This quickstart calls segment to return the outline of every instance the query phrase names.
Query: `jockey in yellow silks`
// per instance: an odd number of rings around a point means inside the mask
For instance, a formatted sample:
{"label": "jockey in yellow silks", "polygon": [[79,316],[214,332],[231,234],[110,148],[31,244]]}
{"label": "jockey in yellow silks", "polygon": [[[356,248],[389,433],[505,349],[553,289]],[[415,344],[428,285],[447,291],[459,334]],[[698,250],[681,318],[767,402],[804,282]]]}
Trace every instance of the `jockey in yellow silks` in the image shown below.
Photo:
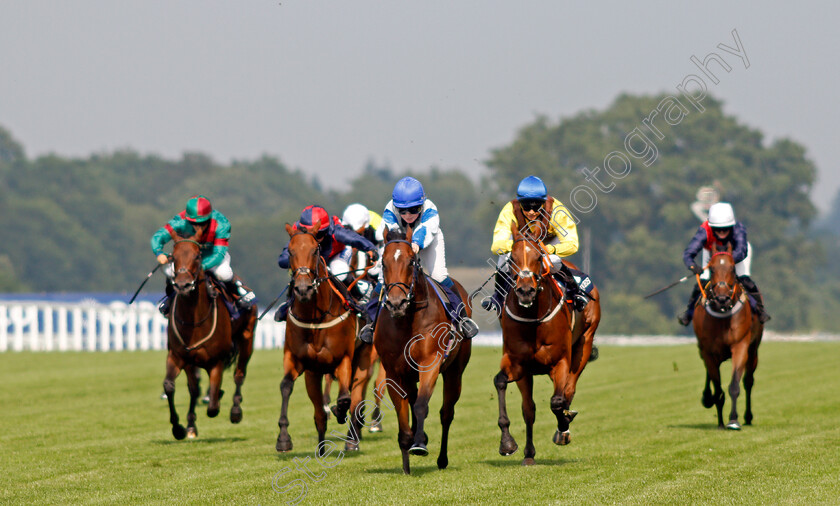
{"label": "jockey in yellow silks", "polygon": [[567,299],[573,301],[576,310],[582,310],[589,300],[580,290],[571,272],[562,262],[562,258],[578,252],[579,243],[576,225],[568,210],[558,199],[548,196],[546,186],[540,178],[532,175],[525,178],[519,184],[517,190],[517,198],[507,203],[500,212],[494,230],[491,251],[498,256],[495,290],[492,298],[482,301],[482,307],[488,310],[501,310],[505,296],[510,287],[510,275],[509,260],[513,242],[511,227],[515,225],[521,232],[526,226],[531,236],[541,239],[551,263],[551,272],[561,278],[567,288]]}

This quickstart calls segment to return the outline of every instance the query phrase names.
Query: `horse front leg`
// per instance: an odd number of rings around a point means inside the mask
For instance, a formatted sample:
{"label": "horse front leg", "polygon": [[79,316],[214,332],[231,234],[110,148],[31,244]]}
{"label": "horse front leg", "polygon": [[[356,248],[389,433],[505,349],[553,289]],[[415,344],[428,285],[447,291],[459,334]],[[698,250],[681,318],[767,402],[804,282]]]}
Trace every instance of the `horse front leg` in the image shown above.
{"label": "horse front leg", "polygon": [[385,392],[385,382],[386,376],[384,368],[380,362],[378,375],[375,384],[374,392],[375,400],[375,406],[371,415],[372,420],[369,426],[369,431],[373,433],[376,432],[381,432],[383,429],[381,422],[382,418],[381,409],[381,400]]}
{"label": "horse front leg", "polygon": [[555,387],[554,394],[551,399],[550,404],[551,411],[555,414],[558,423],[557,430],[551,440],[557,445],[566,445],[570,443],[571,437],[569,428],[570,424],[578,413],[569,409],[571,400],[566,394],[566,385],[568,381],[569,373],[569,363],[568,359],[561,359],[555,366],[551,372],[551,376]]}
{"label": "horse front leg", "polygon": [[195,408],[200,395],[200,391],[199,384],[200,374],[197,367],[188,364],[184,369],[187,376],[188,388],[190,396],[190,401],[188,415],[187,419],[188,423],[187,428],[187,439],[195,439],[198,435],[196,423],[196,418]]}
{"label": "horse front leg", "polygon": [[747,361],[746,372],[743,378],[746,396],[746,402],[744,418],[744,425],[751,425],[753,417],[751,406],[751,393],[754,382],[754,373],[757,368],[758,356],[758,342],[754,342],[750,345],[749,356]]}
{"label": "horse front leg", "polygon": [[348,435],[345,445],[345,451],[355,451],[359,449],[358,443],[362,437],[362,431],[366,416],[368,424],[379,422],[380,413],[364,413],[363,411],[372,411],[365,408],[371,402],[365,400],[367,385],[370,379],[372,370],[372,353],[373,347],[369,345],[364,345],[357,348],[354,353],[353,362],[352,379],[350,391],[350,423],[348,429]]}
{"label": "horse front leg", "polygon": [[281,452],[286,452],[292,450],[293,446],[288,430],[289,421],[287,415],[290,396],[293,390],[295,380],[299,375],[299,366],[294,360],[290,351],[286,350],[284,358],[284,367],[285,373],[283,379],[280,384],[281,402],[281,414],[278,423],[280,429],[276,443],[276,451]]}
{"label": "horse front leg", "polygon": [[396,412],[398,423],[398,444],[401,451],[403,472],[407,475],[410,475],[409,455],[408,451],[412,444],[413,435],[409,420],[410,412],[410,405],[405,390],[400,387],[398,382],[390,378],[386,382],[390,398]]}
{"label": "horse front leg", "polygon": [[314,421],[318,437],[319,450],[323,449],[321,443],[325,442],[328,415],[323,411],[323,407],[321,403],[323,398],[323,374],[308,370],[305,370],[304,375],[307,392],[314,408]]}
{"label": "horse front leg", "polygon": [[710,381],[715,390],[712,398],[717,411],[718,425],[719,430],[724,428],[722,412],[726,397],[722,388],[718,361],[714,357],[704,354],[703,357],[707,372],[706,389],[708,389]]}
{"label": "horse front leg", "polygon": [[[501,430],[501,438],[499,452],[502,456],[506,456],[511,455],[517,451],[518,446],[509,430],[510,422],[506,408],[506,392],[507,384],[512,381],[510,371],[510,362],[506,354],[502,361],[502,369],[494,378],[494,385],[497,391],[499,411],[498,425]],[[508,372],[505,371],[507,366]]]}
{"label": "horse front leg", "polygon": [[419,375],[419,383],[417,397],[413,404],[413,411],[415,424],[414,429],[414,441],[409,451],[410,455],[427,456],[429,452],[427,448],[428,437],[424,429],[425,422],[428,416],[429,408],[429,402],[433,392],[435,384],[439,374],[439,361],[435,364],[426,364],[426,368],[421,366],[421,371]]}
{"label": "horse front leg", "polygon": [[748,338],[741,341],[732,351],[732,360],[733,370],[730,384],[728,389],[731,401],[731,408],[729,417],[729,421],[726,426],[729,430],[740,430],[741,427],[738,421],[737,404],[737,400],[740,394],[740,382],[746,368],[748,347]]}
{"label": "horse front leg", "polygon": [[437,463],[439,469],[445,469],[448,465],[448,436],[450,427],[454,419],[455,405],[460,398],[462,387],[462,377],[463,369],[455,366],[460,364],[453,364],[444,374],[444,392],[442,406],[440,412],[440,417],[442,426],[441,447]]}
{"label": "horse front leg", "polygon": [[186,430],[179,422],[179,418],[176,411],[174,403],[175,384],[175,380],[179,374],[183,363],[169,350],[166,365],[166,374],[163,383],[163,389],[166,394],[170,413],[170,422],[172,426],[172,433],[176,440],[183,440],[186,436]]}
{"label": "horse front leg", "polygon": [[221,388],[222,378],[224,370],[224,363],[220,361],[208,371],[209,377],[209,391],[210,401],[207,408],[207,417],[214,418],[220,413],[220,400],[223,394]]}
{"label": "horse front leg", "polygon": [[517,385],[520,391],[522,399],[522,412],[526,430],[526,445],[524,451],[524,458],[522,464],[524,466],[535,465],[535,447],[533,441],[533,427],[535,420],[535,412],[536,408],[533,398],[533,375],[527,374],[517,381]]}
{"label": "horse front leg", "polygon": [[[335,371],[335,376],[339,384],[339,390],[335,405],[330,409],[335,416],[338,424],[344,424],[347,419],[347,414],[351,406],[351,398],[349,390],[352,374],[352,356],[348,354],[344,356]],[[323,393],[321,393],[321,399],[323,399]],[[321,385],[318,386],[320,391]]]}

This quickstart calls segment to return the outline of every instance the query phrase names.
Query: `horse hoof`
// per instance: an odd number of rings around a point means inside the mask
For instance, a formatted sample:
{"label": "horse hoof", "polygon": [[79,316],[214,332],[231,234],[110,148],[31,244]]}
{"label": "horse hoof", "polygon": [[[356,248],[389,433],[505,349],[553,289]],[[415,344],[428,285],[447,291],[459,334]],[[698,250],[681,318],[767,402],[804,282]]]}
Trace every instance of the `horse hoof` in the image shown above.
{"label": "horse hoof", "polygon": [[377,422],[370,427],[369,428],[369,432],[374,433],[378,432],[382,432],[383,430],[381,423]]}
{"label": "horse hoof", "polygon": [[528,457],[529,458],[525,458],[522,462],[522,466],[531,466],[535,465],[535,461],[534,458]]}
{"label": "horse hoof", "polygon": [[448,466],[448,459],[445,455],[440,455],[437,461],[437,463],[438,469],[442,470],[447,468]]}
{"label": "horse hoof", "polygon": [[208,408],[207,411],[207,416],[210,418],[214,418],[219,415],[220,409],[218,408]]}
{"label": "horse hoof", "polygon": [[567,430],[562,432],[557,430],[552,438],[552,442],[557,445],[569,445],[571,438],[570,431]]}
{"label": "horse hoof", "polygon": [[183,440],[186,436],[187,433],[185,428],[181,425],[180,424],[176,425],[173,425],[172,429],[172,433],[176,440]]}
{"label": "horse hoof", "polygon": [[187,430],[187,438],[189,439],[193,439],[197,438],[198,435],[197,428],[193,427],[188,427]]}
{"label": "horse hoof", "polygon": [[727,429],[732,430],[740,430],[741,428],[740,424],[736,421],[730,421],[726,426]]}
{"label": "horse hoof", "polygon": [[338,399],[336,404],[330,408],[332,413],[334,414],[338,423],[342,424],[346,423],[347,419],[347,413],[350,407],[351,401],[349,397],[347,398]]}
{"label": "horse hoof", "polygon": [[230,414],[230,421],[235,424],[240,423],[243,417],[243,413],[241,407],[237,406],[232,406]]}
{"label": "horse hoof", "polygon": [[499,450],[500,455],[504,456],[508,456],[514,454],[518,449],[518,445],[513,440],[509,442],[501,442]]}
{"label": "horse hoof", "polygon": [[345,445],[345,451],[359,451],[359,447],[358,443],[348,441]]}
{"label": "horse hoof", "polygon": [[413,445],[409,450],[409,454],[417,456],[421,456],[426,457],[429,453],[426,447],[421,445]]}
{"label": "horse hoof", "polygon": [[292,450],[293,446],[292,442],[290,438],[282,439],[279,435],[276,444],[276,452],[287,452]]}

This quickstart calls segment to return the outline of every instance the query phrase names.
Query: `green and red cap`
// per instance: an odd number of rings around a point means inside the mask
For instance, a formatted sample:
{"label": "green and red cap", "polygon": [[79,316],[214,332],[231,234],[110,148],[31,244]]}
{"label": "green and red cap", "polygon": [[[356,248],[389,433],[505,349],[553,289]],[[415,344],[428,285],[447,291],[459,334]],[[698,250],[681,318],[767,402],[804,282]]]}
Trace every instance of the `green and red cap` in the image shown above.
{"label": "green and red cap", "polygon": [[208,198],[200,194],[190,198],[186,206],[185,219],[192,223],[202,223],[207,221],[211,218],[212,210],[212,206]]}

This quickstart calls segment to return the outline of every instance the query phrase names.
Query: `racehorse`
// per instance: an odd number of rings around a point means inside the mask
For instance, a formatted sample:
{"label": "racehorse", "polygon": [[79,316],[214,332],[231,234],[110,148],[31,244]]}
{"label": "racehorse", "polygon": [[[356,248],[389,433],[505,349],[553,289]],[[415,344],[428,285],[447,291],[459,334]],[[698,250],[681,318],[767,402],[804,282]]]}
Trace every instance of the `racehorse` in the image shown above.
{"label": "racehorse", "polygon": [[[384,282],[382,293],[384,310],[380,309],[374,332],[374,345],[379,355],[386,374],[386,385],[397,414],[399,429],[398,438],[404,473],[410,475],[409,454],[424,456],[429,455],[426,446],[428,439],[424,430],[430,400],[438,375],[442,374],[444,381],[443,403],[440,412],[442,428],[441,450],[436,464],[440,470],[448,466],[447,446],[449,429],[454,417],[454,407],[461,394],[462,375],[471,355],[471,341],[462,339],[451,324],[444,305],[435,293],[440,290],[428,276],[423,273],[420,263],[411,246],[411,230],[404,238],[401,233],[388,232],[382,258]],[[454,288],[465,301],[467,295],[461,284],[454,280]],[[471,308],[465,307],[466,316],[471,316]]]}
{"label": "racehorse", "polygon": [[[703,296],[695,308],[693,318],[694,331],[697,337],[700,355],[704,362],[707,374],[702,399],[703,406],[709,408],[716,405],[719,430],[724,428],[722,413],[725,397],[721,384],[720,365],[731,357],[733,369],[729,390],[731,401],[731,409],[726,429],[739,430],[741,426],[738,421],[737,400],[740,393],[740,383],[742,376],[746,394],[745,425],[751,425],[753,417],[751,406],[751,392],[754,382],[754,375],[758,362],[758,349],[763,333],[763,325],[752,311],[746,293],[737,280],[731,244],[725,251],[719,250],[712,254],[708,267],[710,271],[710,280],[702,290]],[[714,385],[714,395],[711,390],[710,383]],[[696,282],[700,283],[699,275]]]}
{"label": "racehorse", "polygon": [[[353,381],[351,388],[351,399],[359,381],[362,381],[362,399],[366,396],[367,385],[372,375],[373,368],[379,360],[379,356],[373,346],[363,344],[358,346],[354,354]],[[369,275],[368,270],[376,264],[372,259],[356,248],[353,248],[349,263],[350,271],[354,277],[358,274],[362,275],[348,287],[348,291],[356,281],[364,281],[371,287],[376,284],[377,280],[375,276]],[[385,372],[380,363],[378,374],[374,384],[375,397],[374,406],[371,412],[365,414],[369,421],[367,425],[370,432],[382,432],[381,417],[381,400],[384,394],[385,384]],[[330,413],[330,392],[333,381],[332,375],[325,375],[324,384],[323,404],[325,413]],[[360,425],[355,433],[361,438]]]}
{"label": "racehorse", "polygon": [[[320,450],[325,438],[328,416],[323,407],[323,378],[325,374],[335,376],[339,384],[339,394],[335,405],[331,410],[340,425],[346,422],[349,409],[355,418],[356,407],[361,400],[361,387],[354,388],[352,399],[350,392],[354,351],[359,322],[357,316],[345,306],[343,297],[334,285],[320,251],[318,242],[314,235],[321,225],[319,220],[308,229],[297,229],[287,224],[286,229],[291,238],[288,248],[290,253],[291,286],[294,291],[294,300],[289,310],[286,326],[284,349],[284,377],[280,384],[282,400],[281,414],[278,423],[280,429],[275,449],[280,452],[290,451],[293,446],[288,430],[289,421],[287,416],[289,399],[296,379],[303,373],[308,394],[315,408],[314,415]],[[357,433],[350,431],[345,449],[358,449]]]}
{"label": "racehorse", "polygon": [[[510,422],[507,414],[505,395],[508,382],[516,382],[522,396],[522,407],[526,430],[526,442],[523,465],[534,465],[533,425],[535,420],[535,404],[533,400],[533,375],[549,374],[554,385],[554,393],[550,401],[550,407],[557,419],[557,429],[552,440],[556,445],[567,445],[571,440],[569,425],[578,412],[569,410],[575,394],[577,382],[591,355],[595,332],[601,319],[598,289],[593,287],[590,301],[582,312],[575,312],[571,304],[564,302],[565,296],[550,273],[551,264],[542,242],[529,235],[524,235],[513,226],[513,243],[510,260],[515,281],[513,288],[506,296],[501,318],[503,341],[503,354],[500,371],[493,380],[498,393],[499,411],[498,424],[502,432],[499,453],[504,456],[512,454],[519,448],[509,430]],[[574,268],[573,264],[566,262],[567,266]]]}
{"label": "racehorse", "polygon": [[[232,322],[219,290],[201,267],[200,247],[195,237],[182,238],[172,233],[174,244],[172,255],[175,276],[172,281],[176,293],[170,308],[168,330],[168,353],[166,365],[166,376],[163,384],[168,402],[173,436],[178,440],[197,437],[195,406],[200,396],[197,368],[204,368],[209,374],[209,402],[206,414],[211,418],[218,415],[220,408],[221,386],[223,371],[236,360],[234,379],[236,386],[230,417],[231,423],[239,423],[243,415],[241,407],[242,398],[241,389],[246,375],[247,365],[253,350],[253,339],[257,318],[257,307],[240,311],[239,317]],[[186,430],[180,423],[174,405],[175,379],[182,369],[186,370],[190,400]]]}

